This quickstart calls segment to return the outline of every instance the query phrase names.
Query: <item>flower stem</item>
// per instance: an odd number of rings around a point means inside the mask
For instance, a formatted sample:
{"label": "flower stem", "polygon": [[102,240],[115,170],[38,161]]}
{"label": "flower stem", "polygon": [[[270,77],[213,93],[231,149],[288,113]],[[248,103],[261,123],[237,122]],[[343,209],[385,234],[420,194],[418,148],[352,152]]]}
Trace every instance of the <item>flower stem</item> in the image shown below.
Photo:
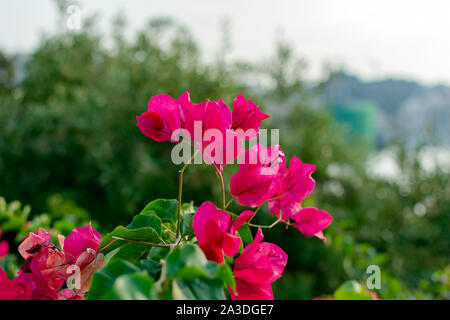
{"label": "flower stem", "polygon": [[225,206],[225,209],[227,209],[230,204],[236,199],[234,196],[233,198],[229,200]]}
{"label": "flower stem", "polygon": [[176,236],[177,240],[180,236],[181,215],[182,197],[183,176],[184,172],[189,165],[196,156],[198,154],[199,150],[197,150],[193,155],[189,161],[189,162],[185,164],[181,170],[179,172],[179,181],[178,200],[177,221],[177,225]]}
{"label": "flower stem", "polygon": [[218,173],[221,185],[222,195],[222,208],[225,209],[226,207],[225,193],[225,189],[223,176],[219,171]]}
{"label": "flower stem", "polygon": [[280,222],[281,222],[281,219],[278,219],[275,221],[270,225],[259,225],[248,223],[249,226],[252,227],[265,228],[270,229],[272,228]]}
{"label": "flower stem", "polygon": [[[109,243],[108,246],[112,244],[113,242],[118,241],[124,241],[137,243],[151,246],[162,247],[169,247],[172,245],[168,244],[161,244],[153,243],[142,241],[130,239],[120,237],[112,236],[112,237],[114,240]],[[107,246],[103,248],[102,249],[102,250],[106,248]]]}
{"label": "flower stem", "polygon": [[252,220],[256,215],[261,208],[263,206],[264,202],[260,204],[256,209],[254,213],[251,218],[246,222],[250,225],[250,223]]}

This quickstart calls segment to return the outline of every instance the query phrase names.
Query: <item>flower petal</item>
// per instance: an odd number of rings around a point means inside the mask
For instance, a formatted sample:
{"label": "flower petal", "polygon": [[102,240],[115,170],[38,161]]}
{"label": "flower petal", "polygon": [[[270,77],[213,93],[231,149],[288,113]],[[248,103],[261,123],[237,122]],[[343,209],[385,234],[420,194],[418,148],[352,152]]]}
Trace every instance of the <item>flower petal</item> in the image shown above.
{"label": "flower petal", "polygon": [[81,227],[74,229],[70,235],[65,239],[64,244],[64,251],[68,257],[68,259],[72,259],[76,260],[79,256],[89,248],[96,251],[101,242],[101,237],[97,230],[92,227],[91,223],[86,227]]}
{"label": "flower petal", "polygon": [[230,295],[232,300],[273,300],[273,295],[272,288],[270,283],[265,283],[261,285],[253,285],[240,280],[236,278],[236,292],[229,288]]}
{"label": "flower petal", "polygon": [[[303,235],[310,236],[315,236],[317,235],[320,239],[320,232],[326,228],[330,225],[333,219],[328,213],[322,210],[315,208],[310,207],[302,209],[296,214],[291,217],[296,222],[294,227],[300,230]],[[322,239],[323,241],[323,234]]]}

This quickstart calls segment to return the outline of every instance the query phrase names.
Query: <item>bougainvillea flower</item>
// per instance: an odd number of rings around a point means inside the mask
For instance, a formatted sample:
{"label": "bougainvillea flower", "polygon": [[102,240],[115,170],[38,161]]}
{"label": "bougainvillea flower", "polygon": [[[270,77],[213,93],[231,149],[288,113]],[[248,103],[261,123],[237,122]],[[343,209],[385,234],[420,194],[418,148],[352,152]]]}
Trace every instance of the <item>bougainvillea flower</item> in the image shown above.
{"label": "bougainvillea flower", "polygon": [[60,291],[57,296],[57,300],[84,300],[84,296],[78,294],[74,291],[72,289],[68,289],[68,288]]}
{"label": "bougainvillea flower", "polygon": [[[82,299],[89,289],[90,280],[95,272],[104,266],[103,254],[96,252],[101,241],[100,234],[89,223],[89,226],[77,228],[66,238],[61,235],[57,236],[61,246],[61,250],[51,243],[51,235],[41,228],[37,233],[31,232],[19,246],[19,250],[25,261],[17,276],[13,281],[9,280],[0,268],[0,299],[21,299],[44,300],[68,299],[75,300]],[[58,293],[64,282],[68,280],[77,269],[80,273],[78,279],[81,286],[75,290],[63,290]]]}
{"label": "bougainvillea flower", "polygon": [[224,254],[229,257],[236,255],[241,245],[241,239],[237,235],[238,229],[255,213],[249,210],[242,212],[237,219],[232,220],[230,214],[223,210],[218,210],[212,202],[204,202],[198,209],[193,218],[193,230],[200,247],[203,251],[208,259],[222,264],[224,260]]}
{"label": "bougainvillea flower", "polygon": [[240,161],[240,170],[234,174],[230,182],[230,188],[231,194],[235,197],[240,204],[255,207],[261,204],[267,200],[273,197],[278,190],[281,179],[286,170],[286,166],[284,154],[278,145],[267,148],[259,144],[256,144],[244,153]]}
{"label": "bougainvillea flower", "polygon": [[227,164],[234,162],[234,161],[242,151],[242,141],[240,137],[235,132],[230,130],[226,130],[224,134],[220,133],[216,131],[217,135],[209,136],[208,133],[205,134],[203,142],[204,143],[203,156],[206,163],[215,165],[219,169],[222,174],[223,170],[223,167]]}
{"label": "bougainvillea flower", "polygon": [[40,251],[27,259],[21,270],[20,274],[28,273],[32,273],[43,282],[45,282],[50,287],[56,290],[60,289],[64,282],[69,276],[67,269],[70,264],[67,262],[64,254],[56,249],[50,249],[43,247]]}
{"label": "bougainvillea flower", "polygon": [[102,239],[98,231],[93,228],[90,222],[88,227],[83,227],[75,228],[72,232],[64,241],[63,249],[65,254],[68,259],[72,259],[76,260],[89,248],[95,251],[97,251]]}
{"label": "bougainvillea flower", "polygon": [[291,217],[295,222],[294,227],[300,230],[303,235],[308,236],[315,236],[325,242],[326,239],[323,234],[322,231],[330,225],[333,219],[326,211],[315,208],[307,207],[309,208],[303,208]]}
{"label": "bougainvillea flower", "polygon": [[190,91],[185,91],[187,92],[182,93],[177,100],[177,101],[179,105],[180,117],[181,124],[184,128],[185,127],[187,114],[193,107],[193,103],[191,102],[190,95]]}
{"label": "bougainvillea flower", "polygon": [[[7,241],[5,240],[1,240],[0,243],[0,259],[1,259],[8,255],[9,251],[9,245]],[[2,236],[2,230],[0,227],[0,240]]]}
{"label": "bougainvillea flower", "polygon": [[12,282],[16,283],[25,288],[33,288],[32,290],[30,300],[57,300],[57,291],[54,287],[49,286],[45,279],[34,273],[21,273]]}
{"label": "bougainvillea flower", "polygon": [[282,181],[279,186],[279,190],[276,192],[275,197],[281,197],[276,199],[269,201],[269,207],[270,211],[280,218],[280,213],[283,220],[290,218],[301,209],[301,203],[306,197],[310,195],[314,188],[315,182],[311,175],[315,170],[315,165],[307,164],[302,163],[300,159],[295,156],[293,156],[290,162],[289,168]]}
{"label": "bougainvillea flower", "polygon": [[0,300],[31,300],[33,290],[36,288],[35,284],[30,282],[26,283],[23,285],[18,282],[14,280],[10,280],[7,276],[5,271],[0,267]]}
{"label": "bougainvillea flower", "polygon": [[230,295],[232,300],[273,300],[274,298],[271,283],[267,282],[259,285],[251,284],[237,278],[235,279],[236,285],[236,291],[229,289]]}
{"label": "bougainvillea flower", "polygon": [[0,259],[1,259],[8,255],[9,251],[9,245],[7,241],[6,240],[2,240],[1,242],[0,240]]}
{"label": "bougainvillea flower", "polygon": [[261,111],[259,106],[249,99],[247,102],[242,94],[239,94],[233,102],[232,123],[232,129],[236,131],[241,137],[249,140],[257,137],[258,133],[262,120],[270,117]]}
{"label": "bougainvillea flower", "polygon": [[[221,99],[214,101],[206,100],[199,104],[194,104],[191,102],[190,106],[186,107],[185,124],[185,129],[189,132],[191,140],[192,140],[197,144],[202,144],[204,134],[209,130],[217,130],[223,133],[227,130],[231,128],[231,111]],[[186,100],[184,104],[187,104]]]}
{"label": "bougainvillea flower", "polygon": [[185,130],[183,131],[193,143],[196,148],[202,151],[203,157],[208,164],[215,164],[222,173],[223,166],[234,161],[240,153],[242,148],[242,142],[239,136],[231,129],[232,119],[232,115],[230,110],[226,104],[221,99],[214,101],[207,100],[199,104],[194,104],[190,101],[189,94],[185,93],[179,98],[180,108]]}
{"label": "bougainvillea flower", "polygon": [[31,257],[35,253],[39,252],[42,247],[49,247],[51,239],[51,234],[46,232],[44,228],[39,228],[38,233],[30,232],[26,239],[19,245],[18,250],[24,259]]}
{"label": "bougainvillea flower", "polygon": [[281,248],[274,244],[265,242],[261,242],[264,238],[260,227],[253,242],[245,247],[241,255],[235,259],[234,266],[234,274],[236,281],[236,292],[229,288],[232,300],[269,300],[273,298],[271,283],[280,278],[283,272],[287,262],[287,254]]}
{"label": "bougainvillea flower", "polygon": [[159,142],[166,141],[176,142],[179,140],[175,137],[181,128],[180,111],[180,107],[178,102],[173,98],[168,95],[160,94],[151,98],[148,104],[148,111],[141,114],[141,116],[137,116],[137,125],[143,134],[152,139]]}
{"label": "bougainvillea flower", "polygon": [[[89,249],[79,257],[75,265],[81,269],[80,276],[80,288],[76,288],[76,294],[83,296],[89,291],[91,279],[96,271],[104,267],[105,263],[104,258],[104,254],[100,253],[95,254],[92,249]],[[94,253],[93,260],[90,259]],[[91,257],[88,256],[91,255]]]}

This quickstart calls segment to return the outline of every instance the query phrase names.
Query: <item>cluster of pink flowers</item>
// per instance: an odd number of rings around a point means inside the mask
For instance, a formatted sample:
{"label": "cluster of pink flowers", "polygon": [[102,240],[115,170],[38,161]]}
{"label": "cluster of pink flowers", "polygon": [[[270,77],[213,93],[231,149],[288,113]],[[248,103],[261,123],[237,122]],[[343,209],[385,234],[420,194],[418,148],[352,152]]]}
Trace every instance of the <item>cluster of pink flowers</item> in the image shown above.
{"label": "cluster of pink flowers", "polygon": [[[324,241],[326,240],[322,231],[330,225],[332,218],[327,212],[316,208],[302,206],[302,201],[312,193],[316,182],[310,175],[316,170],[314,165],[304,163],[294,155],[291,160],[288,168],[282,148],[278,145],[267,147],[257,143],[247,150],[242,149],[243,140],[251,140],[257,138],[261,121],[269,117],[254,103],[239,94],[233,102],[233,111],[221,100],[212,101],[207,100],[199,104],[191,103],[189,92],[185,92],[177,100],[167,95],[158,95],[151,98],[148,105],[148,111],[137,117],[137,125],[144,134],[156,141],[179,142],[180,132],[191,141],[194,147],[202,151],[203,156],[207,162],[216,166],[219,174],[223,171],[223,167],[241,156],[239,171],[234,174],[230,182],[230,191],[240,204],[254,208],[259,207],[267,201],[271,212],[277,217],[277,221],[296,228],[305,236],[315,236]],[[276,245],[262,241],[263,235],[260,227],[253,242],[245,247],[240,255],[234,261],[234,273],[236,281],[236,290],[230,289],[231,299],[273,299],[271,283],[280,278],[287,262],[287,254]],[[239,228],[253,218],[257,211],[245,210],[234,221],[228,212],[218,209],[212,202],[205,202],[198,209],[193,218],[193,229],[199,245],[209,260],[219,263],[224,263],[224,256],[233,257],[239,252],[241,240],[237,234]],[[217,142],[205,131],[214,130],[221,133],[222,138],[220,148],[214,148],[214,153],[210,152],[209,145]],[[206,134],[198,134],[198,126]]]}
{"label": "cluster of pink flowers", "polygon": [[[82,300],[88,289],[90,279],[95,271],[103,266],[103,254],[96,254],[101,241],[101,235],[89,224],[89,226],[77,228],[65,239],[63,235],[58,236],[60,248],[51,243],[52,235],[41,227],[37,233],[31,232],[19,246],[19,252],[25,261],[17,277],[12,280],[8,278],[5,271],[0,268],[0,300]],[[69,280],[77,272],[79,288],[75,283],[75,290],[68,288],[62,289],[64,282]]]}
{"label": "cluster of pink flowers", "polygon": [[[253,242],[246,246],[240,256],[235,259],[234,266],[234,274],[236,282],[236,290],[233,290],[230,286],[229,291],[232,299],[250,300],[273,299],[271,283],[280,277],[287,262],[287,254],[277,245],[260,241],[264,238],[260,227]],[[198,209],[193,219],[193,229],[200,247],[203,251],[208,259],[220,264],[224,262],[224,256],[233,257],[237,254],[241,246],[241,239],[237,235],[237,230],[249,219],[254,215],[253,211],[247,210],[243,211],[236,219],[232,220],[230,214],[223,210],[218,210],[214,204],[210,202],[205,202]]]}
{"label": "cluster of pink flowers", "polygon": [[[206,162],[215,165],[222,172],[223,166],[234,161],[242,151],[241,139],[251,139],[256,138],[259,127],[263,119],[269,117],[260,111],[259,107],[250,100],[246,101],[242,95],[238,95],[234,102],[234,108],[232,113],[222,99],[214,101],[207,100],[199,104],[194,104],[190,99],[189,91],[182,94],[177,100],[165,94],[157,95],[151,98],[148,104],[148,110],[137,117],[137,125],[145,136],[159,142],[163,141],[178,142],[181,135],[185,136],[185,140],[201,151]],[[218,135],[222,139],[217,139]]]}

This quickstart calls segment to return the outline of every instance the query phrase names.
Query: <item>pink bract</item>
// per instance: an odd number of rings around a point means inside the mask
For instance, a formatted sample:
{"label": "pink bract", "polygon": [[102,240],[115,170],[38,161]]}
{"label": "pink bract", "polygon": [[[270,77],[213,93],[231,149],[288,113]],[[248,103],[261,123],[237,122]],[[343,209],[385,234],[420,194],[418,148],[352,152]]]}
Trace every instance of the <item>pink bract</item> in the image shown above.
{"label": "pink bract", "polygon": [[184,133],[197,149],[201,150],[204,158],[207,163],[216,165],[221,173],[224,165],[233,162],[238,156],[242,147],[242,142],[238,135],[231,130],[232,117],[231,112],[227,105],[221,99],[213,101],[207,100],[199,104],[195,104],[190,101],[189,92],[186,92],[179,97],[180,113],[184,129]]}
{"label": "pink bract", "polygon": [[261,111],[259,106],[258,106],[251,100],[246,100],[242,94],[238,94],[236,98],[233,102],[232,123],[232,129],[236,131],[243,138],[250,140],[256,138],[258,135],[259,128],[261,124],[262,120],[270,117]]}
{"label": "pink bract", "polygon": [[281,179],[286,170],[286,167],[284,154],[278,145],[266,148],[260,144],[256,144],[248,150],[244,152],[241,159],[240,170],[234,174],[230,182],[230,188],[231,194],[235,197],[240,204],[255,207],[272,198],[278,190]]}
{"label": "pink bract", "polygon": [[68,259],[73,259],[75,260],[89,248],[95,251],[97,251],[102,239],[98,231],[93,228],[90,223],[88,227],[81,227],[74,229],[70,235],[64,240],[64,245],[63,249]]}
{"label": "pink bract", "polygon": [[301,202],[310,195],[314,188],[315,182],[311,175],[315,170],[315,165],[307,164],[302,163],[300,159],[295,156],[293,156],[290,162],[289,168],[283,178],[279,188],[277,191],[275,196],[281,198],[269,201],[269,207],[270,211],[280,218],[280,213],[283,220],[290,218],[301,209]]}
{"label": "pink bract", "polygon": [[315,208],[308,207],[302,209],[297,213],[291,217],[295,222],[294,227],[300,230],[303,235],[310,236],[315,236],[324,241],[326,240],[322,232],[326,228],[330,225],[333,219],[326,211]]}
{"label": "pink bract", "polygon": [[152,139],[159,142],[166,141],[177,142],[178,139],[173,138],[173,134],[176,134],[181,127],[180,112],[180,107],[178,102],[168,95],[160,94],[151,98],[148,104],[148,111],[141,114],[141,116],[137,116],[137,125],[143,134]]}
{"label": "pink bract", "polygon": [[27,259],[35,253],[39,251],[41,247],[48,247],[50,244],[51,234],[46,232],[43,228],[39,228],[38,233],[30,232],[29,234],[21,244],[19,245],[18,250],[24,259]]}
{"label": "pink bract", "polygon": [[32,293],[36,286],[32,283],[26,283],[23,285],[18,282],[14,280],[10,280],[7,276],[5,271],[0,267],[0,300],[27,300],[31,299]]}
{"label": "pink bract", "polygon": [[8,255],[9,251],[9,245],[7,241],[5,240],[1,241],[0,242],[0,259],[1,259]]}
{"label": "pink bract", "polygon": [[58,291],[57,300],[84,300],[84,297],[75,293],[72,289],[64,289],[59,292]]}
{"label": "pink bract", "polygon": [[[3,241],[0,241],[0,259],[1,259],[8,255],[9,251],[9,245],[7,241],[6,240],[2,240]],[[0,238],[1,240],[2,235],[2,230],[0,227]]]}
{"label": "pink bract", "polygon": [[57,290],[46,283],[44,278],[34,273],[22,273],[17,276],[13,281],[14,282],[25,288],[31,288],[31,297],[28,299],[35,300],[53,300],[57,299]]}
{"label": "pink bract", "polygon": [[254,213],[249,210],[242,212],[239,217],[232,221],[231,216],[226,211],[217,209],[213,203],[209,202],[204,202],[198,209],[193,218],[193,229],[199,245],[209,260],[219,263],[223,263],[224,259],[224,254],[229,257],[236,255],[241,245],[241,240],[237,235],[238,230]]}
{"label": "pink bract", "polygon": [[235,259],[234,268],[234,273],[236,280],[236,293],[231,288],[229,289],[232,299],[238,300],[255,299],[273,299],[271,283],[281,277],[287,262],[287,254],[281,248],[274,244],[265,242],[261,242],[264,238],[260,227],[253,242],[245,247],[241,255]]}

